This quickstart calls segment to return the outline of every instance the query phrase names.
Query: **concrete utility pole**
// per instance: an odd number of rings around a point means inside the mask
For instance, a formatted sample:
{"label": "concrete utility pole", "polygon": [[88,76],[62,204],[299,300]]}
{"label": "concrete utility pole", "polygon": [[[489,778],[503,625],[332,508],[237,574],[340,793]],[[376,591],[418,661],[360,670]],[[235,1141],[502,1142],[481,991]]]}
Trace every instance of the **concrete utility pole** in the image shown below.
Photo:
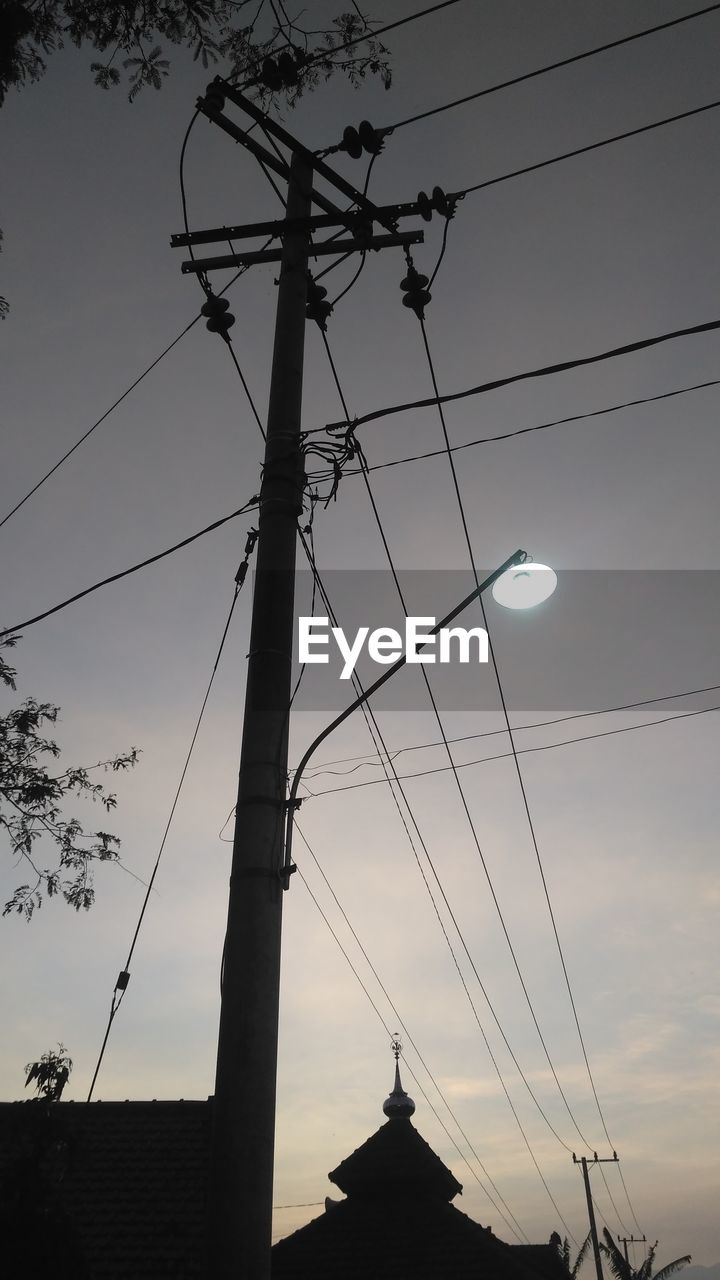
{"label": "concrete utility pole", "polygon": [[[590,1230],[596,1269],[597,1280],[604,1280],[602,1266],[600,1249],[591,1191],[587,1158],[583,1156],[578,1160],[573,1152],[572,1161],[581,1165],[587,1201]],[[611,1158],[599,1158],[596,1152],[592,1163],[618,1163],[618,1154],[614,1152]]]}
{"label": "concrete utility pole", "polygon": [[[206,272],[229,267],[281,261],[265,456],[261,490],[253,612],[223,974],[209,1178],[207,1280],[270,1280],[273,1170],[280,969],[282,899],[292,867],[283,861],[294,614],[294,589],[297,521],[302,511],[304,480],[300,430],[305,321],[308,313],[323,327],[331,306],[324,303],[325,289],[309,291],[308,256],[335,256],[422,243],[422,230],[398,231],[398,220],[411,215],[429,219],[433,210],[453,216],[441,188],[411,204],[376,206],[234,87],[217,78],[197,108],[288,185],[285,220],[187,232],[170,237],[174,247],[233,241],[267,233],[282,240],[282,250],[271,248],[185,261],[181,270],[198,275],[209,297],[203,313],[212,317],[207,327],[228,337],[220,318],[227,304],[210,293]],[[276,140],[272,152],[223,113],[228,98]],[[422,306],[425,277],[410,270],[402,284],[407,305]],[[343,210],[312,186],[315,173],[352,204]],[[339,226],[350,238],[310,241],[313,231]],[[383,141],[370,126],[361,125],[362,135],[373,150],[380,150]],[[290,150],[290,166],[276,148],[276,142]],[[313,203],[324,212],[312,216]],[[384,234],[373,234],[376,221]]]}
{"label": "concrete utility pole", "polygon": [[[260,498],[256,574],[222,987],[222,997],[213,1116],[209,1202],[209,1276],[214,1280],[269,1280],[283,881],[282,871],[294,614],[294,591],[297,521],[302,509],[303,481],[300,436],[309,227],[286,231],[281,259],[264,469]],[[286,211],[288,220],[309,217],[313,170],[296,152],[291,162]]]}

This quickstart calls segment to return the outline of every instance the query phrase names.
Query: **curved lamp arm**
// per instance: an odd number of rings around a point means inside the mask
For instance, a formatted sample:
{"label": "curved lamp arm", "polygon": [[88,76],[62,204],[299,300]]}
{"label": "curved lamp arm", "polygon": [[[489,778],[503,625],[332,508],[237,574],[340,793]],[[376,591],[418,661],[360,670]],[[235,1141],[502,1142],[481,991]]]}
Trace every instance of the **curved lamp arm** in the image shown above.
{"label": "curved lamp arm", "polygon": [[[295,811],[302,801],[298,800],[297,794],[304,770],[318,746],[357,709],[361,706],[400,669],[406,664],[406,656],[402,655],[350,705],[325,728],[312,742],[301,759],[295,771],[287,805],[286,829],[283,866],[281,871],[284,887],[288,888],[290,872],[294,869],[291,856]],[[527,552],[518,550],[468,595],[449,613],[432,628],[428,635],[434,636],[451,622],[485,591],[490,588],[499,577],[513,567],[527,561]],[[429,641],[425,641],[416,651],[421,651]]]}

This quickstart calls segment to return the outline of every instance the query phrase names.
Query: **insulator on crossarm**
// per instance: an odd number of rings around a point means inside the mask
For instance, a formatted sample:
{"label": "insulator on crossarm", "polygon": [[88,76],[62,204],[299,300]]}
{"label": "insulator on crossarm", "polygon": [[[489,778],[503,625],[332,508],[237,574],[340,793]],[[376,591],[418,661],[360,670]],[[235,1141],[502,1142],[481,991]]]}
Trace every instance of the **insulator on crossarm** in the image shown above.
{"label": "insulator on crossarm", "polygon": [[455,201],[449,198],[440,186],[434,186],[431,198],[423,191],[419,192],[417,198],[418,209],[422,218],[427,222],[431,221],[434,211],[447,218],[451,218],[455,210]]}
{"label": "insulator on crossarm", "polygon": [[346,151],[352,158],[357,159],[361,157],[363,149],[357,130],[351,126],[347,126],[344,130],[341,148]]}
{"label": "insulator on crossarm", "polygon": [[206,317],[206,327],[210,332],[219,333],[225,337],[235,321],[235,317],[229,312],[229,302],[224,298],[218,297],[211,292],[207,297],[206,301],[201,308],[201,314]]}
{"label": "insulator on crossarm", "polygon": [[358,127],[358,134],[359,140],[364,150],[372,155],[378,155],[382,150],[384,146],[383,136],[381,132],[374,129],[372,125],[367,120],[363,120]]}
{"label": "insulator on crossarm", "polygon": [[374,129],[370,122],[363,120],[357,129],[352,126],[347,126],[343,132],[343,137],[339,149],[344,150],[354,159],[360,159],[364,150],[371,155],[378,155],[382,150],[384,145],[382,132]]}
{"label": "insulator on crossarm", "polygon": [[211,82],[206,91],[204,101],[206,105],[217,111],[222,111],[225,105],[225,96],[221,82],[216,79]]}

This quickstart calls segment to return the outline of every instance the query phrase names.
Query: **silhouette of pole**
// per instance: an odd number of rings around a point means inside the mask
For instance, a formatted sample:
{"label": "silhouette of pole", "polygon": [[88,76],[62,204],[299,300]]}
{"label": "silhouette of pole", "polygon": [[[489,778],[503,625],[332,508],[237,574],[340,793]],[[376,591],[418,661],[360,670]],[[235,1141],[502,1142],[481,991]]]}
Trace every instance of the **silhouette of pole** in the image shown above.
{"label": "silhouette of pole", "polygon": [[[587,1200],[590,1230],[597,1276],[597,1280],[604,1280],[601,1261],[601,1257],[589,1177],[587,1160],[584,1156],[578,1161],[581,1165]],[[573,1162],[578,1163],[577,1157],[573,1153]]]}
{"label": "silhouette of pole", "polygon": [[[260,496],[256,572],[228,914],[223,961],[221,1007],[211,1145],[208,1214],[208,1280],[270,1280],[271,1236],[282,906],[285,881],[282,868],[294,608],[294,591],[297,519],[302,509],[303,477],[300,436],[309,228],[294,222],[284,234],[279,281],[264,468]],[[287,219],[307,219],[311,208],[312,166],[296,151],[291,163],[286,209]]]}

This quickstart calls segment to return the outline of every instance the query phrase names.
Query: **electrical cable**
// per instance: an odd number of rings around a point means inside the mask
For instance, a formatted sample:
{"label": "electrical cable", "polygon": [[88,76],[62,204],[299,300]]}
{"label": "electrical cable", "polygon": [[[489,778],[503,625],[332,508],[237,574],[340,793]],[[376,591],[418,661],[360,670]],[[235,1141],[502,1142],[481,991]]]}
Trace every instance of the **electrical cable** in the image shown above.
{"label": "electrical cable", "polygon": [[[350,425],[354,428],[385,417],[421,408],[428,408],[479,395],[523,381],[538,377],[544,377],[613,359],[681,338],[712,332],[720,329],[720,319],[678,329],[649,338],[636,341],[595,354],[540,367],[483,383],[461,391],[385,407],[353,418],[329,424],[320,430],[346,430]],[[713,382],[706,385],[717,385]]]}
{"label": "electrical cable", "polygon": [[408,1041],[472,1154],[515,1224],[517,1232],[480,1179],[456,1143],[454,1145],[472,1174],[504,1221],[509,1230],[519,1239],[521,1234],[529,1244],[528,1238],[507,1204],[456,1116],[410,1033],[378,972],[359,937],[307,838],[296,822],[296,829],[312,858],[325,884],[385,997]]}
{"label": "electrical cable", "polygon": [[[558,1076],[543,1034],[524,978],[519,963],[492,880],[465,794],[447,739],[441,715],[432,690],[425,665],[421,665],[420,669],[435,718],[439,728],[467,822],[481,863],[496,911],[534,1024],[549,1066],[561,1097],[573,1125],[588,1149],[592,1149],[579,1128]],[[364,473],[363,478],[374,516],[404,614],[408,616],[409,612],[392,558],[386,536],[368,477]],[[323,340],[344,411],[347,415],[347,406],[338,378],[325,333]],[[364,454],[358,449],[359,462],[364,465]],[[475,573],[476,585],[479,589],[479,579]]]}
{"label": "electrical cable", "polygon": [[[392,777],[386,775],[391,794],[410,844],[411,849],[462,986],[502,1089],[530,1157],[549,1199],[569,1237],[577,1243],[560,1211],[541,1169],[509,1092],[498,1063],[483,1027],[418,854],[404,814],[393,786],[394,781],[400,794],[444,903],[481,991],[520,1077],[537,1109],[550,1130],[561,1144],[570,1151],[557,1133],[536,1096],[511,1047],[482,981],[457,920],[452,910],[400,779],[390,761],[389,766]],[[365,702],[361,709],[378,754],[378,739],[387,757],[387,749],[373,709]],[[337,626],[337,619],[314,560],[310,559],[311,569],[317,575],[318,589],[331,621]],[[353,671],[352,682],[356,692],[364,692],[360,678]],[[301,539],[309,558],[309,550],[301,533]]]}
{"label": "electrical cable", "polygon": [[468,195],[520,176],[535,172],[561,162],[599,149],[629,138],[641,135],[670,124],[702,114],[720,107],[720,99],[709,103],[609,137],[571,150],[548,159],[525,166],[490,179],[484,180],[453,194],[455,198],[460,199]]}
{"label": "electrical cable", "polygon": [[592,57],[598,54],[633,42],[655,33],[681,24],[720,9],[720,4],[714,3],[706,7],[609,42],[580,53],[543,66],[532,71],[495,84],[450,102],[416,114],[384,127],[393,132],[404,127],[497,92]]}
{"label": "electrical cable", "polygon": [[[479,592],[478,602],[485,630],[489,640],[489,650],[519,786],[537,864],[574,1020],[590,1085],[605,1136],[611,1149],[615,1149],[609,1134],[603,1110],[601,1106],[589,1060],[550,895],[515,741],[495,650],[491,640],[487,617],[482,596]],[[473,575],[478,591],[480,583],[457,473],[450,448],[450,443],[444,411],[440,402],[437,378],[428,340],[426,324],[421,310],[418,316],[426,358],[435,396],[462,526]],[[576,1129],[586,1146],[592,1150],[573,1117],[562,1090],[560,1090]],[[546,1049],[546,1054],[559,1089],[560,1085]],[[516,961],[516,968],[525,993],[526,988]],[[530,1005],[539,1036],[541,1034],[534,1013]],[[628,1203],[634,1217],[634,1211],[628,1195]],[[610,1195],[613,1206],[620,1221],[620,1217]],[[510,940],[505,929],[508,946]],[[478,851],[485,866],[478,844]],[[458,779],[457,770],[453,775]]]}
{"label": "electrical cable", "polygon": [[[629,408],[657,402],[712,387],[720,386],[720,379],[714,379],[655,395],[635,399],[604,408],[561,418],[491,436],[482,437],[457,445],[451,445],[450,452],[455,453],[484,444],[496,442],[574,422],[582,421],[617,412]],[[430,458],[447,456],[447,449],[438,449],[369,466],[367,471],[372,472]],[[344,476],[361,475],[361,468],[345,470]]]}
{"label": "electrical cable", "polygon": [[[461,0],[442,0],[441,4],[437,3],[425,9],[404,17],[372,31],[371,35],[373,39],[419,19],[457,4]],[[303,69],[308,67],[320,59],[325,59],[365,41],[369,38],[367,30],[364,34],[352,38],[331,48],[322,49],[306,58],[303,64]],[[251,78],[243,83],[242,89],[246,89],[261,83],[257,78]]]}
{"label": "electrical cable", "polygon": [[[513,727],[514,733],[555,725],[589,717],[601,716],[626,710],[631,710],[650,705],[720,690],[720,684],[705,686],[680,692],[599,709],[574,713],[544,721],[538,721]],[[307,775],[313,779],[330,772],[331,765],[360,761],[377,768],[377,762],[368,755],[339,758],[309,767],[315,771]],[[502,728],[449,738],[448,743],[453,744],[506,734],[506,729]],[[394,749],[391,753],[393,759],[404,753],[443,746],[442,742],[436,741],[427,743],[420,743]],[[663,721],[649,721],[639,725],[628,726],[629,729],[646,727]],[[356,770],[349,770],[337,776],[346,776]],[[713,708],[702,708],[698,714]],[[543,750],[548,747],[542,746],[532,749]],[[551,747],[556,744],[547,744]],[[576,741],[572,739],[566,742]]]}
{"label": "electrical cable", "polygon": [[[154,865],[141,908],[124,967],[113,992],[110,1013],[100,1051],[86,1101],[90,1103],[103,1060],[112,1026],[127,989],[130,975],[130,965],[171,826],[187,773],[229,630],[238,596],[244,580],[244,575],[240,569],[235,582],[233,596],[209,680],[196,723]],[[247,565],[250,552],[247,547],[243,563]]]}
{"label": "electrical cable", "polygon": [[[680,713],[635,725],[621,727],[565,740],[532,747],[518,748],[516,754],[521,755],[552,750],[566,746],[662,725],[671,722],[695,717],[720,710],[719,705],[683,713]],[[310,797],[317,798],[337,792],[358,789],[381,784],[385,779],[371,779],[366,781],[329,788],[318,792],[308,790]],[[499,760],[512,758],[512,752],[505,752],[471,761],[455,763],[455,769],[463,769]],[[451,771],[451,766],[439,766],[432,769],[422,770],[399,775],[400,780],[405,781]],[[521,726],[525,728],[530,728],[535,726]],[[590,712],[581,714],[598,714]],[[498,732],[506,733],[506,729]]]}
{"label": "electrical cable", "polygon": [[48,609],[15,626],[0,631],[0,638],[23,631],[33,625],[66,608],[70,605],[105,586],[128,576],[172,554],[250,510],[258,505],[258,500],[256,495],[242,507],[223,517],[165,550],[150,557],[118,573],[109,576]]}

